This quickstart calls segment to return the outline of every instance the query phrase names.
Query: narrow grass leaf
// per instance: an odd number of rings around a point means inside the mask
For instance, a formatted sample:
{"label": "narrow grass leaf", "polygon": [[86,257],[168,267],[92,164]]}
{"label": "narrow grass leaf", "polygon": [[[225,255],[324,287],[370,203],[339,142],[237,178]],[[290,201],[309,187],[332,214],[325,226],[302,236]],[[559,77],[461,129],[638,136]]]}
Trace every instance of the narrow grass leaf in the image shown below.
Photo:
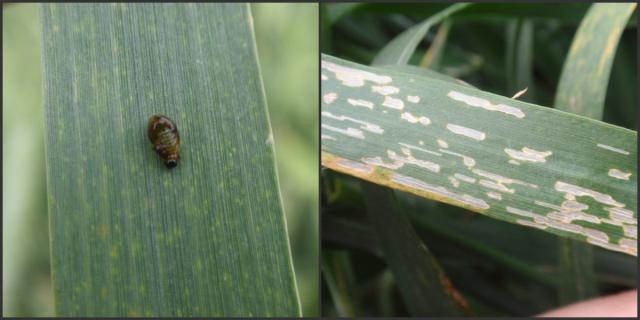
{"label": "narrow grass leaf", "polygon": [[[276,173],[272,138],[248,5],[229,4],[47,4],[42,6],[42,51],[44,66],[46,156],[53,281],[57,314],[64,316],[300,316],[300,310]],[[149,116],[162,113],[176,122],[181,138],[181,158],[176,168],[169,171],[153,151],[146,132]]]}
{"label": "narrow grass leaf", "polygon": [[396,64],[401,65],[407,64],[410,58],[413,54],[418,45],[425,37],[430,28],[434,25],[438,23],[470,5],[469,3],[457,3],[435,14],[424,21],[408,29],[388,43],[378,54],[373,61],[372,65]]}
{"label": "narrow grass leaf", "polygon": [[535,101],[534,97],[535,93],[533,77],[533,58],[534,22],[528,19],[519,19],[512,22],[507,25],[507,47],[506,52],[507,92],[514,94],[522,92],[526,87],[526,92],[521,100],[526,101]]}
{"label": "narrow grass leaf", "polygon": [[321,76],[322,80],[321,131],[322,164],[334,170],[379,184],[469,209],[492,217],[584,241],[611,250],[637,255],[636,236],[637,132],[575,115],[503,97],[466,86],[425,77],[416,77],[382,68],[360,65],[322,54]]}
{"label": "narrow grass leaf", "polygon": [[[625,4],[619,3],[596,3],[591,8],[578,29],[563,67],[558,87],[556,99],[554,104],[556,108],[596,119],[602,119],[604,102],[611,69],[620,37],[630,16],[634,11],[636,4],[632,3]],[[635,108],[630,104],[629,108]]]}
{"label": "narrow grass leaf", "polygon": [[431,234],[442,237],[447,241],[464,247],[465,251],[477,253],[493,263],[502,266],[515,273],[534,280],[546,285],[554,286],[558,283],[555,279],[538,270],[533,266],[527,262],[523,261],[508,253],[496,248],[491,245],[466,236],[458,230],[452,229],[444,223],[431,219],[426,215],[415,212],[410,212],[411,217],[415,218],[420,227],[425,229]]}
{"label": "narrow grass leaf", "polygon": [[323,3],[321,4],[327,9],[325,10],[326,16],[326,21],[328,26],[335,24],[341,17],[352,12],[365,4],[361,3],[335,3],[331,4]]}
{"label": "narrow grass leaf", "polygon": [[574,239],[560,238],[558,241],[558,270],[557,277],[559,281],[558,288],[558,302],[562,305],[571,303],[576,301],[583,300],[596,296],[598,292],[597,287],[593,255],[593,247],[583,242],[580,242]]}
{"label": "narrow grass leaf", "polygon": [[[564,65],[555,102],[555,107],[560,110],[566,111],[600,120],[602,119],[605,98],[616,49],[623,30],[636,4],[594,4],[588,12],[579,27]],[[592,297],[597,294],[593,255],[593,248],[571,239],[560,239],[558,252],[559,266],[559,277],[562,282],[559,288],[559,301],[564,304]]]}
{"label": "narrow grass leaf", "polygon": [[392,190],[363,180],[362,187],[367,209],[368,217],[378,237],[380,247],[384,254],[385,260],[393,273],[405,303],[412,316],[440,316],[463,315],[468,312],[468,306],[462,297],[453,286],[427,247],[414,231],[406,215],[398,209],[398,205]]}
{"label": "narrow grass leaf", "polygon": [[376,241],[374,232],[369,226],[353,222],[343,218],[338,218],[330,214],[326,214],[322,216],[322,236],[323,242],[362,250],[382,258],[382,253],[377,242]]}
{"label": "narrow grass leaf", "polygon": [[348,251],[324,250],[322,254],[323,257],[322,266],[323,275],[337,312],[337,315],[341,317],[351,317],[359,315],[358,300],[355,284],[355,280]]}
{"label": "narrow grass leaf", "polygon": [[446,19],[439,27],[437,32],[431,45],[424,55],[420,62],[420,67],[426,68],[430,68],[436,70],[439,68],[441,60],[446,44],[446,42],[452,23],[450,19]]}

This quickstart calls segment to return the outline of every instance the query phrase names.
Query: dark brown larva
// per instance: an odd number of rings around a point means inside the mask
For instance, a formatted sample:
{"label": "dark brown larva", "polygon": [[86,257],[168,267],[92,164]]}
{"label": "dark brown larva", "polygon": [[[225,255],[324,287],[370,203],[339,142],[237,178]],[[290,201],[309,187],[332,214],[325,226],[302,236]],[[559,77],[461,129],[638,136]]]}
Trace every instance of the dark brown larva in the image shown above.
{"label": "dark brown larva", "polygon": [[166,166],[171,169],[177,166],[177,162],[179,159],[179,154],[180,140],[177,128],[174,122],[166,116],[160,115],[155,115],[150,118],[148,124],[148,135],[153,145],[153,148],[159,156],[163,159]]}

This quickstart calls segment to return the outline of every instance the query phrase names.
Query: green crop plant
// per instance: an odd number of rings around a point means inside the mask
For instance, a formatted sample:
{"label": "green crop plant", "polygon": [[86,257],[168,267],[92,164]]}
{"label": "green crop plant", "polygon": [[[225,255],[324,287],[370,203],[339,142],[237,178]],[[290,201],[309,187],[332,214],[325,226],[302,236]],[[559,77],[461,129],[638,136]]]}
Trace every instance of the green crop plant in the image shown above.
{"label": "green crop plant", "polygon": [[578,300],[635,287],[637,246],[637,189],[636,74],[635,4],[455,4],[339,4],[322,6],[321,113],[322,209],[321,213],[323,253],[323,314],[445,316],[468,315],[531,315]]}
{"label": "green crop plant", "polygon": [[[3,104],[5,134],[3,168],[16,173],[3,180],[3,197],[11,205],[3,206],[3,220],[18,228],[2,237],[5,245],[3,315],[50,315],[52,311],[32,308],[45,299],[55,300],[55,315],[67,316],[301,316],[297,279],[308,279],[309,262],[300,263],[303,272],[295,275],[283,205],[296,212],[305,211],[304,218],[286,217],[297,231],[302,221],[314,229],[313,211],[289,198],[281,199],[274,148],[283,148],[284,141],[300,144],[314,132],[285,139],[271,127],[260,65],[273,56],[273,49],[258,54],[250,5],[245,4],[41,4],[39,20],[34,6],[3,5],[3,57],[6,100]],[[146,133],[148,118],[155,114],[167,115],[176,123],[180,136],[180,158],[177,168],[168,170],[155,154]],[[37,225],[19,213],[47,212],[46,206],[25,206],[27,185],[44,180],[44,172],[32,169],[46,159],[46,193],[30,192],[33,200],[40,194],[49,207],[51,274],[34,274],[31,255],[50,252],[44,231],[41,238],[27,235],[48,222],[42,214]],[[309,65],[311,90],[303,89],[288,97],[317,96],[316,51],[296,53],[302,60],[288,53],[292,67],[277,69],[290,75]],[[296,174],[297,197],[313,189],[315,171],[310,167],[308,175]],[[306,162],[285,153],[284,163],[295,170],[305,170]],[[300,123],[314,119],[315,111],[310,113],[290,112],[278,118],[280,122],[295,114]],[[32,277],[41,282],[31,295],[24,288],[32,285],[23,279]],[[292,100],[278,99],[275,110],[290,106]],[[303,284],[307,301],[313,281]],[[273,66],[262,71],[274,78]],[[279,86],[269,85],[269,98]],[[39,158],[31,149],[45,151]],[[299,250],[302,242],[296,241],[293,250]],[[30,248],[37,241],[40,251]],[[34,142],[44,139],[44,147]],[[38,117],[44,109],[44,121]]]}

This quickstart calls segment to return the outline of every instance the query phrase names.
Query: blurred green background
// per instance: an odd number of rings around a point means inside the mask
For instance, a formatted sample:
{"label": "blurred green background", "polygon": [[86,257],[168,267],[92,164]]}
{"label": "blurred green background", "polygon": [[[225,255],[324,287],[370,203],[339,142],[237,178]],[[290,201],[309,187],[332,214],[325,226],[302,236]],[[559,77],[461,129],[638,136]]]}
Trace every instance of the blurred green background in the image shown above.
{"label": "blurred green background", "polygon": [[[3,316],[53,316],[53,300],[50,280],[48,230],[44,161],[42,90],[38,7],[34,4],[3,5],[3,213]],[[261,69],[267,94],[270,117],[274,133],[279,177],[293,255],[299,293],[305,316],[318,315],[318,147],[317,143],[318,61],[318,4],[253,4],[252,9]]]}

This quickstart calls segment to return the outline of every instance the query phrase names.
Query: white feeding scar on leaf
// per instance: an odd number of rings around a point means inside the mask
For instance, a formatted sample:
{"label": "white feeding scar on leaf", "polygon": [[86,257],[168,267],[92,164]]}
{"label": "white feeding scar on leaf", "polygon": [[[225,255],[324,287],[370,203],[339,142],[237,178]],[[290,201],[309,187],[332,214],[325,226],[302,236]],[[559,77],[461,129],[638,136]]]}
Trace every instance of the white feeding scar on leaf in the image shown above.
{"label": "white feeding scar on leaf", "polygon": [[348,169],[361,173],[369,174],[373,172],[373,168],[365,164],[359,162],[346,159],[341,159],[337,161],[337,164],[342,167]]}
{"label": "white feeding scar on leaf", "polygon": [[418,117],[413,116],[410,112],[405,112],[401,114],[401,118],[411,123],[418,123],[418,122],[423,125],[429,125],[431,122],[429,118],[427,117],[422,116]]}
{"label": "white feeding scar on leaf", "polygon": [[513,150],[514,149],[505,148],[504,150],[511,158],[524,161],[535,162],[539,162],[543,163],[546,162],[546,157],[552,155],[552,151],[539,151],[525,147],[521,151]]}
{"label": "white feeding scar on leaf", "polygon": [[416,150],[431,154],[438,156],[441,156],[441,154],[437,152],[429,150],[419,147],[404,143],[400,142],[399,143],[399,144],[405,147]]}
{"label": "white feeding scar on leaf", "polygon": [[436,173],[438,173],[441,167],[437,164],[426,160],[415,159],[412,155],[409,148],[403,148],[402,152],[407,156],[406,158],[398,155],[392,150],[387,150],[387,154],[390,159],[396,162],[400,162],[408,164],[412,164]]}
{"label": "white feeding scar on leaf", "polygon": [[326,124],[322,124],[321,127],[327,130],[328,130],[346,135],[355,138],[361,139],[365,139],[365,138],[362,131],[354,128],[341,129]]}
{"label": "white feeding scar on leaf", "polygon": [[609,217],[614,221],[620,222],[626,224],[637,225],[637,219],[633,217],[633,211],[622,208],[616,207],[608,207],[604,209],[608,211],[609,211]]}
{"label": "white feeding scar on leaf", "polygon": [[343,85],[350,87],[360,87],[364,85],[365,81],[369,81],[378,84],[387,84],[392,82],[392,78],[388,76],[379,75],[369,72],[351,68],[342,66],[323,60],[322,59],[321,65],[322,69],[330,71],[334,73],[337,79],[341,81]]}
{"label": "white feeding scar on leaf", "polygon": [[354,106],[367,107],[365,108],[373,109],[374,105],[372,102],[360,99],[354,99],[348,98],[347,100],[349,104],[353,105]]}
{"label": "white feeding scar on leaf", "polygon": [[[585,227],[578,225],[555,220],[529,211],[506,206],[508,212],[522,216],[533,218],[533,222],[521,223],[517,221],[515,222],[525,225],[533,227],[543,226],[574,233],[585,235],[589,243],[597,244],[606,247],[610,245],[608,242],[609,238],[605,232],[598,230]],[[527,220],[519,220],[523,222]],[[618,247],[617,251],[621,251]]]}
{"label": "white feeding scar on leaf", "polygon": [[394,109],[401,110],[404,108],[404,104],[402,100],[388,96],[385,96],[384,103],[383,101],[383,106],[385,106]]}
{"label": "white feeding scar on leaf", "polygon": [[395,170],[403,166],[404,162],[400,161],[396,161],[393,163],[385,163],[382,159],[382,158],[378,156],[379,157],[371,157],[367,158],[367,157],[361,159],[364,163],[377,166],[388,168],[394,170]]}
{"label": "white feeding scar on leaf", "polygon": [[575,197],[568,199],[561,204],[561,210],[568,211],[580,211],[588,209],[589,207],[588,205],[580,202],[576,201]]}
{"label": "white feeding scar on leaf", "polygon": [[621,238],[618,242],[622,248],[629,248],[635,250],[637,250],[637,242],[633,240],[624,238]]}
{"label": "white feeding scar on leaf", "polygon": [[456,173],[455,172],[454,177],[455,177],[460,180],[465,182],[470,183],[472,184],[476,182],[476,179],[462,174]]}
{"label": "white feeding scar on leaf", "polygon": [[601,218],[601,221],[608,224],[618,226],[623,226],[623,223],[619,221],[614,220],[606,218]]}
{"label": "white feeding scar on leaf", "polygon": [[519,219],[516,219],[516,223],[520,224],[520,225],[532,227],[544,230],[548,228],[547,227],[546,225],[541,225],[531,221]]}
{"label": "white feeding scar on leaf", "polygon": [[547,225],[553,228],[569,232],[583,234],[584,230],[583,226],[567,223],[558,222],[552,221],[547,221]]}
{"label": "white feeding scar on leaf", "polygon": [[540,206],[541,206],[555,210],[559,211],[560,209],[561,211],[561,207],[558,206],[553,204],[548,203],[541,201],[535,200],[534,203]]}
{"label": "white feeding scar on leaf", "polygon": [[460,184],[460,183],[455,177],[451,176],[449,176],[448,179],[455,188],[458,188]]}
{"label": "white feeding scar on leaf", "polygon": [[485,133],[480,131],[465,127],[453,124],[447,124],[446,127],[447,129],[456,134],[462,135],[476,140],[481,141],[485,139]]}
{"label": "white feeding scar on leaf", "polygon": [[484,200],[476,198],[467,194],[461,194],[454,193],[441,186],[435,186],[414,178],[396,173],[391,176],[392,181],[405,186],[438,195],[438,196],[448,198],[465,204],[474,208],[482,210],[485,209],[489,209],[490,207]]}
{"label": "white feeding scar on leaf", "polygon": [[377,166],[388,168],[394,170],[398,169],[404,166],[404,164],[412,164],[426,169],[433,172],[439,172],[440,166],[437,164],[429,161],[416,159],[412,156],[409,148],[402,148],[402,152],[407,156],[406,158],[401,156],[397,155],[397,153],[391,150],[387,150],[387,154],[389,158],[394,161],[391,163],[386,163],[379,157],[366,157],[361,159],[364,163]]}
{"label": "white feeding scar on leaf", "polygon": [[413,96],[409,95],[408,97],[407,95],[407,101],[411,102],[412,103],[418,103],[420,101],[420,97],[418,96]]}
{"label": "white feeding scar on leaf", "polygon": [[399,93],[400,89],[394,86],[371,86],[372,92],[378,93],[382,95],[387,95]]}
{"label": "white feeding scar on leaf", "polygon": [[332,92],[330,93],[324,94],[322,99],[325,104],[330,104],[336,100],[337,98],[337,94]]}
{"label": "white feeding scar on leaf", "polygon": [[324,117],[325,117],[342,121],[350,121],[356,123],[361,124],[361,129],[374,133],[378,134],[382,134],[384,133],[384,129],[383,129],[379,126],[378,125],[363,121],[346,116],[338,116],[334,115],[329,112],[325,111],[324,111],[320,114]]}
{"label": "white feeding scar on leaf", "polygon": [[324,134],[321,134],[321,140],[338,140],[335,137]]}
{"label": "white feeding scar on leaf", "polygon": [[573,222],[575,220],[581,220],[588,221],[595,224],[600,224],[601,222],[600,218],[582,211],[589,209],[588,205],[578,202],[574,200],[565,200],[562,204],[559,210],[552,211],[547,213],[546,216],[552,219],[560,221],[560,222],[569,223]]}
{"label": "white feeding scar on leaf", "polygon": [[448,145],[446,141],[439,139],[437,139],[437,141],[438,145],[442,148],[448,148]]}
{"label": "white feeding scar on leaf", "polygon": [[513,194],[516,191],[513,189],[511,189],[500,183],[497,183],[493,181],[482,179],[479,180],[479,185],[489,188],[497,190],[503,192],[505,192]]}
{"label": "white feeding scar on leaf", "polygon": [[628,247],[624,247],[620,245],[613,244],[596,239],[587,237],[587,241],[588,243],[599,246],[605,248],[609,250],[628,253],[633,255],[637,255],[637,249],[630,248]]}
{"label": "white feeding scar on leaf", "polygon": [[[478,175],[495,181],[496,183],[501,184],[505,183],[508,184],[516,184],[536,189],[538,186],[530,183],[515,179],[504,177],[500,175],[482,170],[480,169],[473,169],[472,172]],[[513,189],[508,189],[511,190]]]}
{"label": "white feeding scar on leaf", "polygon": [[502,200],[502,195],[500,193],[492,192],[487,192],[487,196],[490,198],[498,200]]}
{"label": "white feeding scar on leaf", "polygon": [[589,228],[584,228],[584,235],[585,235],[589,238],[606,242],[609,242],[609,238],[607,234],[601,231]]}
{"label": "white feeding scar on leaf", "polygon": [[460,157],[464,160],[463,161],[464,165],[470,168],[474,166],[475,166],[476,163],[474,159],[468,156],[458,153],[443,149],[439,149],[439,151],[444,153],[449,154]]}
{"label": "white feeding scar on leaf", "polygon": [[636,239],[637,239],[637,226],[628,225],[624,225],[623,228],[624,235],[631,238]]}
{"label": "white feeding scar on leaf", "polygon": [[508,206],[506,208],[507,212],[521,216],[535,218],[533,217],[541,216],[530,211],[529,211]]}
{"label": "white feeding scar on leaf", "polygon": [[552,228],[561,230],[573,233],[583,233],[583,228],[582,226],[573,224],[556,221],[545,218],[546,219],[542,219],[539,217],[535,217],[534,221],[546,224],[547,225]]}
{"label": "white feeding scar on leaf", "polygon": [[597,144],[598,147],[611,151],[625,155],[629,155],[629,152],[625,150],[618,148],[602,144],[598,143],[600,144]]}
{"label": "white feeding scar on leaf", "polygon": [[488,100],[481,98],[464,94],[460,92],[454,91],[450,91],[448,95],[451,99],[462,102],[470,106],[482,108],[486,110],[493,111],[497,111],[505,113],[514,116],[518,118],[524,118],[525,114],[519,109],[514,107],[502,104],[498,104],[496,105],[489,102]]}
{"label": "white feeding scar on leaf", "polygon": [[598,192],[593,190],[570,184],[561,181],[557,181],[554,187],[557,191],[566,193],[566,194],[579,197],[580,196],[588,196],[601,203],[618,207],[624,207],[625,205],[616,201],[609,195]]}
{"label": "white feeding scar on leaf", "polygon": [[629,180],[629,179],[632,174],[632,173],[623,172],[623,171],[613,168],[608,171],[608,175],[611,177],[622,180]]}

